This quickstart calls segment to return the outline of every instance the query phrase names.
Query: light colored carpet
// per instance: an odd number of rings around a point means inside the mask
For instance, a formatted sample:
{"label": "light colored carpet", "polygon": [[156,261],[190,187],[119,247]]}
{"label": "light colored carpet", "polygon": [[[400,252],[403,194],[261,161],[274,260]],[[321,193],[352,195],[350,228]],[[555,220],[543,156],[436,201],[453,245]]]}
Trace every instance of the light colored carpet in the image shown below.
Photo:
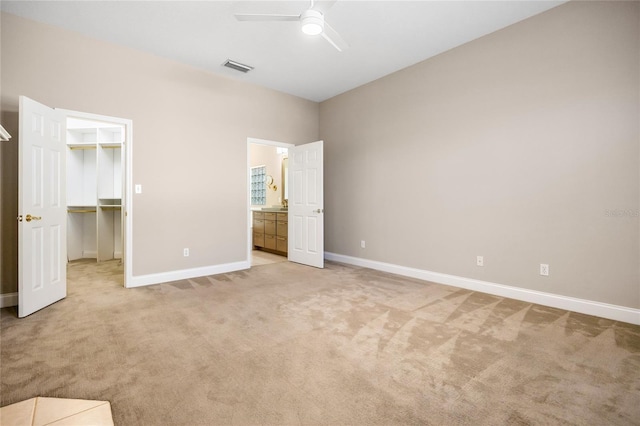
{"label": "light colored carpet", "polygon": [[490,425],[519,424],[638,425],[640,417],[640,327],[627,324],[329,262],[324,271],[284,261],[237,272],[134,289],[121,288],[122,272],[116,262],[77,262],[69,267],[69,297],[24,319],[16,319],[14,309],[1,310],[1,406],[38,396],[110,400],[115,425],[272,425],[291,424],[328,425],[457,424]]}

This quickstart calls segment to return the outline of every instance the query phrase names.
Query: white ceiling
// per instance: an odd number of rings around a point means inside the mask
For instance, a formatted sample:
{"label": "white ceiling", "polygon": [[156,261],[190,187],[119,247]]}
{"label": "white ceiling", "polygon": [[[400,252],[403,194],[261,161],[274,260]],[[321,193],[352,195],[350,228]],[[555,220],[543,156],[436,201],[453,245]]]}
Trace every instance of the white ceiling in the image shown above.
{"label": "white ceiling", "polygon": [[[303,35],[297,22],[238,22],[233,13],[299,14],[310,6],[307,0],[271,1],[16,1],[2,0],[0,4],[3,11],[151,53],[210,71],[315,101],[322,101],[537,14],[563,3],[565,1],[345,1],[337,1],[325,14],[326,21],[351,45],[348,50],[340,53],[321,37]],[[220,66],[227,58],[256,67],[253,71],[243,74]]]}

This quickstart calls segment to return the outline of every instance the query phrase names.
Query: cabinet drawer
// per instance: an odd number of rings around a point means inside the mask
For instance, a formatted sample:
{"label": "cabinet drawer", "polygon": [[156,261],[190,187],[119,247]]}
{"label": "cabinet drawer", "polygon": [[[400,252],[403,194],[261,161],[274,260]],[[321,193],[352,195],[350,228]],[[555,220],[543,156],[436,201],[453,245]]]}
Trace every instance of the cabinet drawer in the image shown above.
{"label": "cabinet drawer", "polygon": [[276,239],[276,249],[281,252],[285,252],[285,254],[288,250],[288,241],[287,237],[277,236]]}
{"label": "cabinet drawer", "polygon": [[275,235],[264,235],[264,247],[268,249],[276,250],[277,245],[276,243],[276,239]]}
{"label": "cabinet drawer", "polygon": [[260,212],[254,211],[253,214],[253,219],[264,219],[264,212]]}
{"label": "cabinet drawer", "polygon": [[255,232],[254,230],[253,235],[253,245],[259,247],[264,247],[265,241],[264,234],[261,232]]}
{"label": "cabinet drawer", "polygon": [[277,213],[277,221],[288,221],[288,213]]}
{"label": "cabinet drawer", "polygon": [[266,220],[276,220],[276,213],[270,212],[263,212],[265,221]]}
{"label": "cabinet drawer", "polygon": [[278,221],[276,227],[276,234],[279,236],[287,237],[288,235],[288,222],[286,222]]}
{"label": "cabinet drawer", "polygon": [[254,230],[261,232],[265,231],[264,230],[264,220],[260,219],[254,219],[253,222],[253,226]]}
{"label": "cabinet drawer", "polygon": [[274,235],[276,234],[276,221],[272,220],[265,220],[264,223],[264,232],[265,234]]}

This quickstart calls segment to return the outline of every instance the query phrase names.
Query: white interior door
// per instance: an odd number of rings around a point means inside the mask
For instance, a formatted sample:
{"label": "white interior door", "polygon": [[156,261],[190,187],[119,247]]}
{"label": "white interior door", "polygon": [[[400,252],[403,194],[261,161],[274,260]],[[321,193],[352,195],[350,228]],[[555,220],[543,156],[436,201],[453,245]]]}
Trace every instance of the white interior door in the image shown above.
{"label": "white interior door", "polygon": [[19,164],[18,243],[19,247],[18,284],[18,316],[23,317],[66,297],[66,167],[65,116],[61,113],[21,95],[19,102]]}
{"label": "white interior door", "polygon": [[323,141],[317,141],[309,144],[299,145],[289,149],[289,164],[288,193],[289,197],[288,204],[289,219],[288,224],[288,260],[320,268],[324,268],[324,238],[323,193]]}

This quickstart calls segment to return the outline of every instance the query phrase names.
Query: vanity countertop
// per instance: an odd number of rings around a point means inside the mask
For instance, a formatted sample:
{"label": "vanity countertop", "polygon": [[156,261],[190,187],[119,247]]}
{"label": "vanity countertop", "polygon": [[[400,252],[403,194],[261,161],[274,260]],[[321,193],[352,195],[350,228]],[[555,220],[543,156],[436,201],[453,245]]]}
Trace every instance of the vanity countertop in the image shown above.
{"label": "vanity countertop", "polygon": [[284,213],[288,213],[288,209],[281,208],[277,207],[267,207],[263,208],[251,208],[251,211],[260,212],[269,212]]}

